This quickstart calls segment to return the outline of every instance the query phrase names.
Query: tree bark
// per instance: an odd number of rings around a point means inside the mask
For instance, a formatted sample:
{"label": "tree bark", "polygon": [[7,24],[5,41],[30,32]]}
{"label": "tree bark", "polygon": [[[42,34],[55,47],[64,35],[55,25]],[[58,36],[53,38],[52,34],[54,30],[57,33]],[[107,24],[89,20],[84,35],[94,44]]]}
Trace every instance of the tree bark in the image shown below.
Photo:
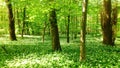
{"label": "tree bark", "polygon": [[112,18],[111,16],[112,20],[112,36],[113,34],[112,38],[112,42],[114,45],[116,37],[117,24],[118,11],[117,6],[117,1],[115,4],[115,8],[113,5],[112,14]]}
{"label": "tree bark", "polygon": [[103,44],[109,45],[113,46],[114,44],[112,41],[112,29],[111,16],[111,0],[104,0],[103,3],[103,12],[101,14],[101,23],[103,35]]}
{"label": "tree bark", "polygon": [[23,20],[22,31],[21,37],[23,38],[24,33],[25,29],[25,25],[26,13],[26,8],[24,6],[23,11]]}
{"label": "tree bark", "polygon": [[20,22],[19,13],[19,9],[17,9],[16,13],[17,11],[17,18],[18,30],[18,34],[20,34]]}
{"label": "tree bark", "polygon": [[7,5],[8,10],[9,22],[9,28],[10,40],[15,41],[13,40],[18,40],[16,39],[15,28],[15,21],[13,16],[12,5],[10,0],[5,0],[5,1]]}
{"label": "tree bark", "polygon": [[59,36],[58,30],[57,21],[56,13],[55,9],[52,9],[50,12],[50,17],[49,18],[51,30],[52,42],[52,47],[53,51],[61,51],[62,50],[60,45]]}
{"label": "tree bark", "polygon": [[75,28],[74,35],[74,39],[78,38],[77,37],[77,32],[78,34],[77,29],[77,17],[76,15],[74,19],[75,23],[73,24],[75,24]]}
{"label": "tree bark", "polygon": [[82,16],[81,29],[81,34],[80,43],[81,41],[80,46],[80,61],[84,61],[85,59],[86,50],[85,49],[86,46],[85,45],[86,31],[86,26],[87,14],[87,10],[88,0],[83,0],[83,1],[82,5],[83,3],[82,8]]}
{"label": "tree bark", "polygon": [[70,19],[70,15],[68,15],[68,20],[66,33],[67,33],[67,42],[68,44],[70,40],[68,39],[70,38],[69,35],[69,29]]}

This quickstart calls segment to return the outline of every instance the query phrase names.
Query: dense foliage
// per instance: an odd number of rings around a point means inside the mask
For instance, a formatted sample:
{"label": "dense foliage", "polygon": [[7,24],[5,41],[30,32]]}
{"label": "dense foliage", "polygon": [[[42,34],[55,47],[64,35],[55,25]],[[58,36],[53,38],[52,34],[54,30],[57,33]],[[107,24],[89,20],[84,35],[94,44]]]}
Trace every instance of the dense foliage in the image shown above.
{"label": "dense foliage", "polygon": [[[68,0],[70,1],[62,0],[56,0],[54,4],[52,5],[50,5],[50,2],[46,0],[36,0],[32,1],[26,0],[12,0],[12,3],[11,1],[13,8],[13,9],[16,25],[16,33],[20,34],[22,30],[23,21],[24,7],[26,10],[25,14],[26,12],[25,20],[26,22],[25,31],[28,31],[28,33],[25,32],[25,34],[40,35],[42,34],[42,31],[44,27],[44,23],[46,22],[49,23],[49,20],[48,18],[49,14],[50,8],[55,8],[57,11],[57,17],[59,29],[60,33],[64,33],[66,28],[67,18],[67,17],[70,13],[71,18],[70,23],[70,34],[77,32],[79,32],[80,26],[81,15],[82,11],[81,12],[82,6],[82,5],[81,1],[75,0]],[[88,18],[87,23],[88,21],[87,28],[87,32],[91,34],[93,34],[97,33],[101,34],[100,31],[101,33],[100,20],[100,13],[102,4],[102,0],[97,0],[95,1],[89,0],[88,11]],[[0,0],[1,4],[0,10],[1,9],[2,9],[0,14],[1,16],[1,21],[0,19],[1,24],[3,24],[4,25],[0,25],[1,29],[6,29],[4,30],[8,29],[7,24],[8,20],[7,17],[7,13],[6,13],[7,11],[4,1],[2,1]],[[47,26],[46,32],[49,32],[49,24]],[[8,33],[8,31],[2,31],[2,33]],[[112,1],[113,6],[114,5],[114,1]],[[73,26],[73,25],[77,25],[78,26]],[[118,3],[118,7],[119,9],[119,5]],[[118,15],[118,19],[120,18]],[[119,20],[118,21],[119,23]],[[78,24],[75,24],[76,23]]]}

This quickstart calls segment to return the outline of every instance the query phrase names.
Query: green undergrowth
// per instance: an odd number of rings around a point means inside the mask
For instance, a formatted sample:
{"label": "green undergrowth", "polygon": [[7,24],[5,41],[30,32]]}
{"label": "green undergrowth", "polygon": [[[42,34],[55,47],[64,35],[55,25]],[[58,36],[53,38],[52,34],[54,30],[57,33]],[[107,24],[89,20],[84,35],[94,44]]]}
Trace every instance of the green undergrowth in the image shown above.
{"label": "green undergrowth", "polygon": [[79,48],[80,43],[79,42],[79,38],[74,40],[71,40],[71,43],[66,43],[64,38],[61,39],[62,52],[52,52],[51,42],[50,39],[47,39],[43,44],[40,38],[28,38],[20,39],[19,37],[18,41],[14,41],[12,42],[8,40],[3,38],[1,43],[0,46],[2,46],[4,45],[7,51],[7,54],[1,47],[0,50],[0,68],[120,68],[120,49],[119,45],[118,45],[114,47],[110,47],[102,45],[100,40],[95,38],[87,38],[86,51],[86,61],[82,62],[79,61],[79,57],[80,53]]}

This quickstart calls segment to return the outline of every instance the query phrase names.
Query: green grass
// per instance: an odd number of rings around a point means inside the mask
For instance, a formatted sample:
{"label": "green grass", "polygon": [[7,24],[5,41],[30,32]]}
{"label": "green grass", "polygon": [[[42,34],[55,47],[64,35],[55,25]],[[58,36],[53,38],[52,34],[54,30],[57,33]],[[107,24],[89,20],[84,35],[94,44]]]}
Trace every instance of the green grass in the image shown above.
{"label": "green grass", "polygon": [[87,58],[85,62],[80,62],[79,59],[79,53],[80,55],[79,48],[79,38],[75,40],[72,40],[69,44],[65,42],[65,38],[61,38],[61,40],[62,52],[52,52],[52,50],[50,38],[47,38],[44,44],[42,42],[40,37],[34,37],[36,38],[31,37],[27,37],[23,39],[19,38],[18,37],[18,41],[12,41],[14,42],[9,41],[7,37],[2,37],[4,38],[0,38],[0,41],[2,41],[0,45],[1,46],[4,44],[8,52],[8,54],[6,54],[4,50],[1,47],[0,49],[0,68],[120,68],[120,46],[118,45],[114,47],[109,47],[102,45],[100,40],[99,39],[99,38],[92,37],[88,37],[87,39],[86,50],[86,58]]}

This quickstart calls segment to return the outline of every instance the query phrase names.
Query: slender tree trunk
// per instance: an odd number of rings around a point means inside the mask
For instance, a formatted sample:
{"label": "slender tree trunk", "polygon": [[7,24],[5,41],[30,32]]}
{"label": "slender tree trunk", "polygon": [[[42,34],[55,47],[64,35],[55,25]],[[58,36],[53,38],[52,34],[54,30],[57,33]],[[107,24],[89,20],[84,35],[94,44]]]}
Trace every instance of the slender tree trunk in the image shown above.
{"label": "slender tree trunk", "polygon": [[67,28],[66,34],[67,32],[67,43],[69,43],[69,37],[70,39],[69,34],[69,29],[70,19],[70,15],[68,15],[68,19]]}
{"label": "slender tree trunk", "polygon": [[76,15],[74,19],[75,21],[75,28],[74,35],[74,39],[78,38],[77,37],[77,17]]}
{"label": "slender tree trunk", "polygon": [[112,29],[111,16],[111,0],[104,0],[103,3],[103,12],[101,14],[101,19],[102,21],[101,22],[103,34],[103,44],[109,45],[113,46],[114,44],[112,41],[112,35],[113,37],[112,33]]}
{"label": "slender tree trunk", "polygon": [[12,6],[11,1],[9,0],[5,0],[6,4],[7,4],[8,12],[9,16],[8,14],[9,18],[9,28],[10,38],[13,42],[13,40],[18,40],[16,39],[15,30],[15,23],[13,15]]}
{"label": "slender tree trunk", "polygon": [[29,26],[29,22],[27,22],[29,21],[25,22],[26,28],[26,35],[30,35]]}
{"label": "slender tree trunk", "polygon": [[80,61],[84,61],[85,59],[86,50],[85,49],[86,46],[85,45],[86,32],[86,28],[87,14],[87,10],[88,0],[83,0],[83,1],[82,5],[83,3],[82,7],[82,16],[81,29],[81,34],[80,43],[81,41],[80,46]]}
{"label": "slender tree trunk", "polygon": [[45,16],[45,20],[43,30],[42,39],[43,43],[44,43],[46,30],[48,20],[47,17],[48,17],[46,13]]}
{"label": "slender tree trunk", "polygon": [[67,20],[67,16],[64,16],[65,20],[65,28],[66,26],[65,30],[66,29],[64,33],[64,34],[66,38],[66,42],[67,40],[67,22],[68,24]]}
{"label": "slender tree trunk", "polygon": [[50,12],[50,19],[49,17],[51,29],[52,43],[52,47],[53,51],[61,51],[61,48],[59,38],[58,28],[57,24],[57,20],[56,13],[55,9],[52,9]]}
{"label": "slender tree trunk", "polygon": [[18,34],[20,34],[20,22],[19,13],[19,9],[17,9],[16,13],[17,11],[17,18],[18,30]]}
{"label": "slender tree trunk", "polygon": [[[72,40],[74,39],[74,35],[75,27],[74,23],[75,25],[74,21],[74,17],[72,15],[70,18],[71,26],[72,24],[71,29],[72,27],[70,35]],[[70,31],[70,28],[69,29]]]}
{"label": "slender tree trunk", "polygon": [[25,29],[25,25],[26,13],[26,8],[24,6],[23,11],[23,20],[22,31],[21,37],[23,38],[24,33]]}

